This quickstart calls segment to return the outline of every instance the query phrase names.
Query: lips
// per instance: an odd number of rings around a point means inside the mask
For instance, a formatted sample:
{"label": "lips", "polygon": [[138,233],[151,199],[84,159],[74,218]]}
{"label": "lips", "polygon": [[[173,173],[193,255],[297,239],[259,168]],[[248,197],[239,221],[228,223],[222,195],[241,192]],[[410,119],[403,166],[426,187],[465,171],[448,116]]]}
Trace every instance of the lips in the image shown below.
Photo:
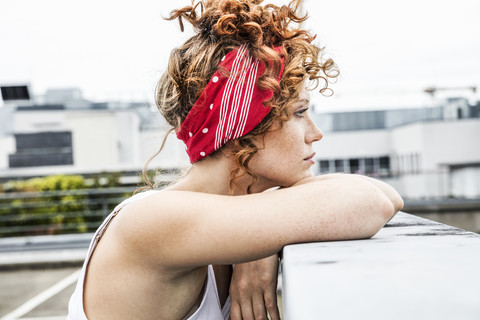
{"label": "lips", "polygon": [[306,161],[314,159],[313,158],[316,154],[314,151],[313,153],[305,158],[303,159]]}

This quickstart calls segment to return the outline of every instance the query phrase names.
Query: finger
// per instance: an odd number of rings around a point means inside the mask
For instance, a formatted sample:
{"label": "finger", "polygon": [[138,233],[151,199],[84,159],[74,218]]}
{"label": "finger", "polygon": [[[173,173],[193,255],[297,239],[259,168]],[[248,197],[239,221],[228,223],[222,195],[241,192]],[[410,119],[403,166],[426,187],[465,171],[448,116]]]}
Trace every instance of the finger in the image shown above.
{"label": "finger", "polygon": [[241,305],[241,319],[244,320],[255,320],[253,310],[252,305],[250,301],[243,301]]}
{"label": "finger", "polygon": [[237,303],[232,302],[230,308],[230,315],[229,319],[232,320],[242,320],[242,317],[240,305]]}
{"label": "finger", "polygon": [[265,307],[266,307],[271,320],[280,320],[280,314],[278,306],[277,299],[276,289],[274,289],[265,294],[264,299]]}
{"label": "finger", "polygon": [[252,303],[253,307],[253,311],[255,318],[253,319],[268,319],[267,316],[267,310],[265,304],[264,298],[260,293],[259,295],[254,295]]}
{"label": "finger", "polygon": [[280,320],[280,314],[279,309],[277,304],[276,306],[268,308],[268,313],[269,315],[271,320]]}

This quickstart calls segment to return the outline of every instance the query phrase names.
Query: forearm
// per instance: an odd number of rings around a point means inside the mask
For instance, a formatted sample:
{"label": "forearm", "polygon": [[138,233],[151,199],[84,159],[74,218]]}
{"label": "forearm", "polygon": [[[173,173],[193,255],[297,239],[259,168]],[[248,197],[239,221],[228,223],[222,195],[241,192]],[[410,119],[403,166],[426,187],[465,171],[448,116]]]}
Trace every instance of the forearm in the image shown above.
{"label": "forearm", "polygon": [[[374,186],[377,191],[384,195],[385,199],[388,199],[391,204],[392,209],[388,216],[388,221],[400,210],[403,208],[403,201],[400,195],[396,191],[396,190],[389,185],[379,180],[365,176],[357,174],[334,173],[330,174],[321,175],[301,180],[296,183],[295,186],[315,182],[319,182],[336,181],[340,181],[347,186],[357,185],[357,187],[361,187],[362,183],[359,182],[366,182],[370,185]],[[365,198],[365,202],[369,200],[368,198]]]}
{"label": "forearm", "polygon": [[340,179],[346,181],[353,181],[357,179],[362,179],[367,181],[375,186],[381,190],[385,195],[392,203],[395,211],[395,213],[403,208],[403,200],[395,189],[389,185],[377,179],[371,178],[363,175],[355,174],[334,173],[330,174],[321,175],[305,179],[299,181],[294,185],[299,185],[316,181],[326,181],[332,179]]}

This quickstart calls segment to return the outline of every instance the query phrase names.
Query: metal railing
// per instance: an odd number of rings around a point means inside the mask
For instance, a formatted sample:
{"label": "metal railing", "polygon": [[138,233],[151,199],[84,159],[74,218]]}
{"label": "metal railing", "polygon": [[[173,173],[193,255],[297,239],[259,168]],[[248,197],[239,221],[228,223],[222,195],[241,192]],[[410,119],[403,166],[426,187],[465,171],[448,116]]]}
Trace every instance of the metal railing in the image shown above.
{"label": "metal railing", "polygon": [[43,235],[91,232],[95,231],[106,216],[112,211],[114,207],[133,193],[136,188],[103,188],[101,189],[89,189],[58,191],[0,193],[0,237]]}

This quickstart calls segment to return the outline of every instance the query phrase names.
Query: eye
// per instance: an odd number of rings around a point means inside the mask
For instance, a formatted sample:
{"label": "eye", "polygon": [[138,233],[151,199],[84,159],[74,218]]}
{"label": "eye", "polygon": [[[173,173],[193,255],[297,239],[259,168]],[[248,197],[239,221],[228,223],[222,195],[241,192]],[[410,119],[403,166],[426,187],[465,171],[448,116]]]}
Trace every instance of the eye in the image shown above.
{"label": "eye", "polygon": [[301,108],[297,110],[294,114],[296,116],[302,118],[304,117],[308,110],[308,107],[303,107],[305,108]]}

